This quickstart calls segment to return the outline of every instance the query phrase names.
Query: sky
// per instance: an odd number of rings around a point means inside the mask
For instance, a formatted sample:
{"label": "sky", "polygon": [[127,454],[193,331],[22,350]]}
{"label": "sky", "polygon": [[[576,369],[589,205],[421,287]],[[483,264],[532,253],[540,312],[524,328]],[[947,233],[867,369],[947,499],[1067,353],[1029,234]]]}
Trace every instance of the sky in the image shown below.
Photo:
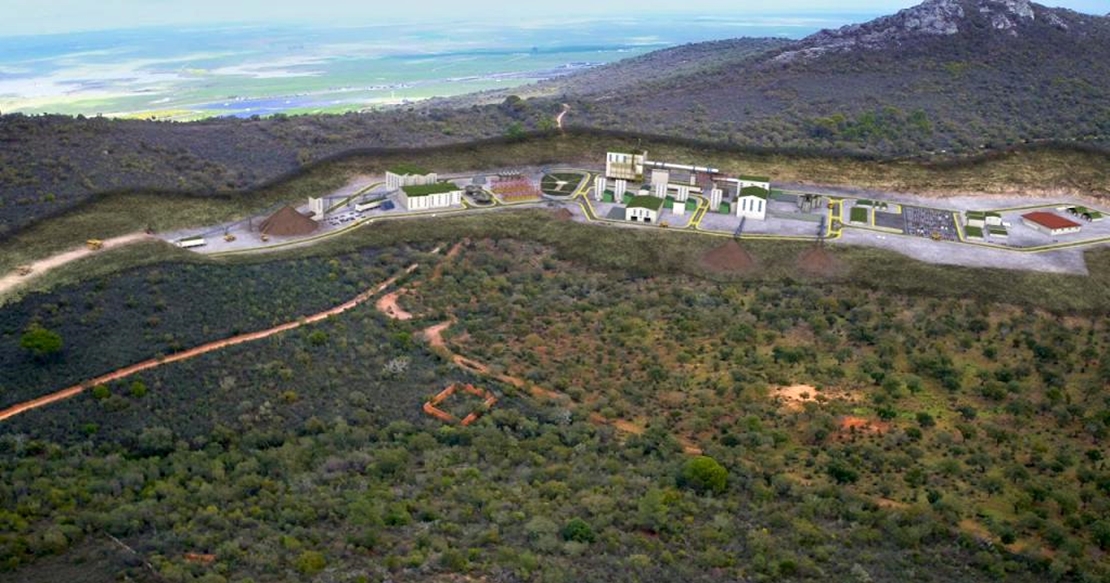
{"label": "sky", "polygon": [[[553,16],[598,16],[658,12],[704,13],[711,15],[786,15],[792,13],[844,13],[881,15],[914,5],[920,0],[838,0],[832,4],[826,0],[777,0],[771,4],[763,0],[562,0],[555,2],[488,0],[412,0],[386,3],[378,0],[180,0],[3,0],[0,36],[52,34],[89,30],[119,29],[152,26],[191,26],[234,23],[281,24],[293,22],[327,25],[374,25],[416,18],[437,21],[492,19],[526,21],[530,18],[549,18]],[[1106,0],[1041,0],[1041,4],[1064,7],[1093,14],[1105,14],[1110,8]]]}

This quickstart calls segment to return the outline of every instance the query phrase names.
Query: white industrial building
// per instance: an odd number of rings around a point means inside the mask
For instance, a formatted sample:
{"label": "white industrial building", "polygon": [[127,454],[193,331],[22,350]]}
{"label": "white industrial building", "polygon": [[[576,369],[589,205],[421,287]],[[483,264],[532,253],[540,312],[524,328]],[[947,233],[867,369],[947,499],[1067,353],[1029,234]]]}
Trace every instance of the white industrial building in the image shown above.
{"label": "white industrial building", "polygon": [[625,220],[632,222],[641,222],[654,224],[659,222],[659,216],[665,201],[661,198],[649,195],[634,196],[625,209]]}
{"label": "white industrial building", "polygon": [[456,206],[462,203],[463,189],[450,182],[445,182],[426,185],[414,185],[401,187],[400,194],[400,200],[405,209],[413,211],[426,210]]}
{"label": "white industrial building", "polygon": [[750,186],[745,188],[740,188],[737,198],[734,209],[737,216],[761,221],[766,219],[767,204],[769,195],[769,191],[757,186]]}
{"label": "white industrial building", "polygon": [[308,206],[311,218],[319,222],[323,220],[326,213],[326,209],[325,200],[322,198],[309,197],[308,202]]}
{"label": "white industrial building", "polygon": [[393,191],[408,186],[424,186],[436,184],[438,181],[438,174],[413,165],[397,165],[387,170],[386,175],[386,185],[389,190]]}

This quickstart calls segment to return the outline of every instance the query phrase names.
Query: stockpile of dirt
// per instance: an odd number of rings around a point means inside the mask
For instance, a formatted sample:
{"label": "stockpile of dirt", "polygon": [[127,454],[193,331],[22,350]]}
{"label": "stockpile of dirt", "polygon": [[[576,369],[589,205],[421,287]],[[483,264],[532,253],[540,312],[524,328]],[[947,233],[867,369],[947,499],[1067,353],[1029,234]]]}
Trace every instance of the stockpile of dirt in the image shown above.
{"label": "stockpile of dirt", "polygon": [[708,270],[716,273],[739,272],[747,271],[755,267],[755,262],[751,255],[734,240],[729,240],[728,242],[705,253],[701,259],[702,266]]}
{"label": "stockpile of dirt", "polygon": [[553,212],[553,216],[555,220],[563,222],[570,221],[573,219],[574,215],[571,211],[565,208],[561,208]]}
{"label": "stockpile of dirt", "polygon": [[265,235],[280,237],[289,237],[309,235],[318,229],[318,223],[289,206],[285,206],[260,224],[260,231]]}
{"label": "stockpile of dirt", "polygon": [[798,267],[802,272],[823,277],[831,277],[840,274],[843,269],[841,262],[831,254],[823,247],[811,247],[798,256]]}

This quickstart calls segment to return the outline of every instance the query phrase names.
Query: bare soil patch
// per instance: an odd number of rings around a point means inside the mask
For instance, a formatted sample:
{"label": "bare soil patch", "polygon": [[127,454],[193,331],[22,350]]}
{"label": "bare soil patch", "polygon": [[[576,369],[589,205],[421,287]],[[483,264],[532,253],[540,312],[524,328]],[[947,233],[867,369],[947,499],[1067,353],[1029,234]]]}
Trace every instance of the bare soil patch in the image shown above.
{"label": "bare soil patch", "polygon": [[700,262],[703,267],[714,273],[730,273],[750,271],[756,264],[752,256],[733,239],[724,244],[708,251],[701,258]]}
{"label": "bare soil patch", "polygon": [[807,274],[823,277],[833,277],[842,273],[844,268],[841,262],[837,259],[823,247],[812,247],[799,255],[797,264],[799,269],[803,272]]}
{"label": "bare soil patch", "polygon": [[852,401],[857,401],[860,395],[847,391],[835,390],[818,391],[815,386],[801,384],[776,388],[772,392],[772,396],[782,400],[784,408],[794,411],[800,411],[804,409],[804,404],[808,402],[825,402],[833,400]]}
{"label": "bare soil patch", "polygon": [[413,315],[402,308],[398,302],[401,292],[396,291],[382,297],[376,304],[376,308],[390,318],[401,321],[407,321],[413,319]]}
{"label": "bare soil patch", "polygon": [[884,434],[891,429],[891,425],[888,423],[856,416],[844,416],[837,425],[842,436],[846,436],[854,434]]}

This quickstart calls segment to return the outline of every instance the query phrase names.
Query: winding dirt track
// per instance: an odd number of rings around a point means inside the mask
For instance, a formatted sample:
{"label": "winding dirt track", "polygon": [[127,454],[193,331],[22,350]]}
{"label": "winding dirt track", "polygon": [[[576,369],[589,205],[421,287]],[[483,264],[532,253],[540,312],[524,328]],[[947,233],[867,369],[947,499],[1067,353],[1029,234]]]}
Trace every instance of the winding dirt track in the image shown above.
{"label": "winding dirt track", "polygon": [[0,278],[0,297],[23,283],[61,266],[97,253],[142,241],[158,239],[145,233],[139,232],[108,239],[103,241],[103,245],[101,251],[93,251],[84,246],[67,251],[29,264],[32,269],[31,273],[25,276],[21,276],[16,273],[12,273]]}
{"label": "winding dirt track", "polygon": [[562,104],[563,110],[556,116],[556,126],[559,131],[564,131],[564,119],[566,115],[571,109],[570,104]]}
{"label": "winding dirt track", "polygon": [[202,345],[195,348],[159,359],[152,359],[132,365],[54,393],[10,407],[0,412],[0,422],[25,412],[52,404],[75,396],[91,387],[125,378],[137,373],[172,363],[190,359],[235,345],[256,341],[327,319],[350,310],[368,301],[375,296],[393,285],[404,275],[412,274],[420,265],[415,263],[406,268],[403,274],[398,275],[342,304],[328,310],[265,330],[236,336]]}

